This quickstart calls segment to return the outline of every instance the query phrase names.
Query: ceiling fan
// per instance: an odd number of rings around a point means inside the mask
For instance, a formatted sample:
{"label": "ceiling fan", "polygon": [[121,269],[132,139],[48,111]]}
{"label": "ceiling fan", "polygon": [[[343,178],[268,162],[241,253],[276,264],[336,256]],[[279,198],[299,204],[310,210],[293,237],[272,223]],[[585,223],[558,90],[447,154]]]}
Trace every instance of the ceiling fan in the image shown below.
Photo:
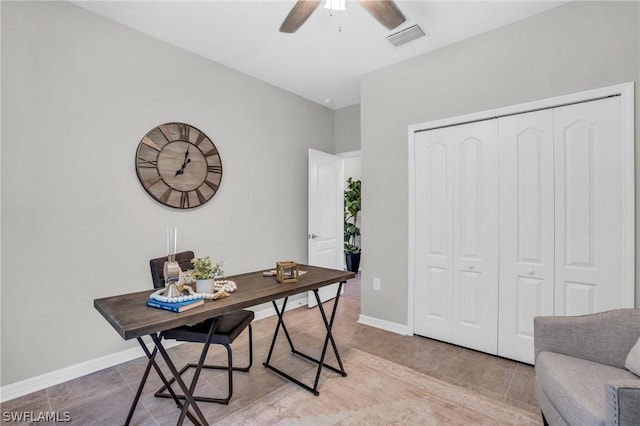
{"label": "ceiling fan", "polygon": [[[378,21],[389,30],[393,29],[403,23],[406,19],[393,0],[359,0],[360,4]],[[294,33],[301,27],[321,2],[323,0],[298,0],[285,19],[280,28],[280,32],[289,33]]]}

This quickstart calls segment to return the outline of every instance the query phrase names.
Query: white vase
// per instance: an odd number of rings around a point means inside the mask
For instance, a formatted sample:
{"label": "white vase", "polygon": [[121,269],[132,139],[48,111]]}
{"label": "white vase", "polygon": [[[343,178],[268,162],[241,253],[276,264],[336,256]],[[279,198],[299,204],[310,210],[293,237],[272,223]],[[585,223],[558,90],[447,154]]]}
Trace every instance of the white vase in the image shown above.
{"label": "white vase", "polygon": [[209,294],[213,293],[213,289],[214,281],[213,279],[201,279],[203,280],[198,279],[197,281],[196,279],[196,292],[201,293],[205,293]]}

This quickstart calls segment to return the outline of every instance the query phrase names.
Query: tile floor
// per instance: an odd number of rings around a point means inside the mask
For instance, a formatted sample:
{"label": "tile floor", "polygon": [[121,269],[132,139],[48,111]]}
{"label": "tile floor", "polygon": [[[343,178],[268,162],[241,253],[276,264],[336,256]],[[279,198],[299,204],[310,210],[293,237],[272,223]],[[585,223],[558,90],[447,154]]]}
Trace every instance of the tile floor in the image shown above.
{"label": "tile floor", "polygon": [[[531,366],[426,338],[403,336],[356,323],[360,312],[360,280],[356,278],[348,283],[338,308],[333,333],[341,353],[356,348],[462,387],[474,390],[493,398],[539,414],[533,391],[534,370]],[[85,425],[119,425],[123,423],[145,365],[144,357],[3,403],[1,423],[16,424],[6,422],[5,412],[58,412],[60,417],[68,412],[72,424]],[[261,366],[267,355],[277,318],[271,317],[253,323],[254,335],[254,363],[250,373],[234,373],[234,397],[228,406],[201,403],[205,416],[213,422],[285,383],[280,377]],[[160,380],[152,371],[133,419],[135,425],[165,425],[176,424],[178,410],[172,400],[153,397],[153,393],[160,385]],[[302,307],[286,313],[287,325],[297,348],[312,352],[324,335],[317,309]],[[277,345],[272,363],[292,370],[296,376],[313,378],[313,365],[291,357],[284,338]],[[226,392],[226,375],[220,372],[204,371],[198,385],[198,393],[214,395],[221,390]],[[168,350],[177,366],[197,361],[201,346],[194,344],[184,344]],[[249,351],[246,336],[240,336],[234,344],[234,363],[238,365],[246,361]],[[224,352],[213,346],[207,357],[220,359]],[[55,423],[39,422],[38,425]]]}

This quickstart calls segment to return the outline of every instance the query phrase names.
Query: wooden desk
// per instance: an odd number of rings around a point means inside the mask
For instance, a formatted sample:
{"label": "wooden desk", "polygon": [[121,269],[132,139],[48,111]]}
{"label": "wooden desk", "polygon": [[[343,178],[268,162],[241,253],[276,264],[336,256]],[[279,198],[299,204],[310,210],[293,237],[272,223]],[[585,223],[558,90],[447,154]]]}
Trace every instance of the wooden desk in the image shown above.
{"label": "wooden desk", "polygon": [[[166,362],[172,374],[186,397],[179,423],[183,422],[185,414],[195,423],[199,422],[187,411],[190,404],[203,425],[207,423],[193,397],[179,375],[161,342],[158,333],[180,326],[194,323],[271,301],[279,318],[265,366],[266,367],[317,395],[318,380],[323,366],[345,375],[331,331],[342,285],[347,280],[355,277],[355,273],[305,265],[300,265],[300,270],[308,272],[299,277],[298,283],[290,284],[279,284],[275,277],[263,277],[261,271],[227,277],[237,283],[238,288],[230,297],[213,301],[206,301],[203,305],[181,313],[174,313],[148,307],[144,303],[155,289],[94,300],[94,306],[121,336],[125,340],[136,338],[150,360],[146,374],[152,366],[161,374],[153,358],[158,350]],[[324,286],[340,282],[338,292],[330,319],[327,318],[321,303],[319,309],[327,330],[321,358],[317,360],[295,350],[283,320],[284,313],[288,297],[302,292],[313,291],[319,302],[318,289]],[[318,366],[314,387],[306,385],[272,366],[269,361],[281,328],[286,335],[293,353],[315,362]],[[339,370],[324,363],[325,352],[330,342],[339,364]],[[150,335],[156,347],[151,354],[140,337],[146,335]],[[141,383],[127,422],[129,421],[144,383]],[[283,307],[278,309],[275,300],[284,299]],[[176,403],[181,404],[175,397]]]}

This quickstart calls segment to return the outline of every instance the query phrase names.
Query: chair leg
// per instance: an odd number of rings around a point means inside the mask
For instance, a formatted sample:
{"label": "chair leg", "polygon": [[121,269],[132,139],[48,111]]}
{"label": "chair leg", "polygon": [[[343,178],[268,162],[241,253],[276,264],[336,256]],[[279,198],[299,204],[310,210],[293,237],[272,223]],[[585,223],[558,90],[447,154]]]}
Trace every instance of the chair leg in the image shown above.
{"label": "chair leg", "polygon": [[[248,326],[249,334],[249,364],[245,367],[234,367],[231,347],[229,345],[223,344],[227,351],[227,356],[228,360],[227,365],[203,365],[202,369],[228,370],[228,395],[223,398],[215,398],[199,396],[194,396],[194,400],[198,401],[216,403],[228,405],[233,393],[233,371],[248,372],[252,366],[253,362],[252,328],[250,323]],[[173,398],[172,394],[165,392],[168,386],[164,385],[155,392],[154,396],[165,398]],[[197,368],[198,364],[189,363],[182,368],[178,373],[181,375],[190,368]],[[175,394],[178,399],[185,399],[184,395]],[[172,378],[168,381],[168,385],[170,385],[176,380]]]}
{"label": "chair leg", "polygon": [[549,426],[549,423],[547,421],[546,416],[545,418],[544,413],[541,412],[543,423],[544,426]]}
{"label": "chair leg", "polygon": [[233,371],[249,372],[250,368],[251,368],[253,363],[253,359],[252,328],[251,324],[249,324],[248,327],[249,350],[249,362],[247,366],[245,367],[233,367]]}
{"label": "chair leg", "polygon": [[[243,367],[232,367],[233,371],[249,372],[250,368],[252,367],[253,361],[253,355],[252,332],[252,328],[250,323],[248,326],[249,350],[249,362],[247,366]],[[227,370],[229,365],[202,365],[204,366],[201,368],[212,369]],[[194,364],[189,364],[192,365]]]}

